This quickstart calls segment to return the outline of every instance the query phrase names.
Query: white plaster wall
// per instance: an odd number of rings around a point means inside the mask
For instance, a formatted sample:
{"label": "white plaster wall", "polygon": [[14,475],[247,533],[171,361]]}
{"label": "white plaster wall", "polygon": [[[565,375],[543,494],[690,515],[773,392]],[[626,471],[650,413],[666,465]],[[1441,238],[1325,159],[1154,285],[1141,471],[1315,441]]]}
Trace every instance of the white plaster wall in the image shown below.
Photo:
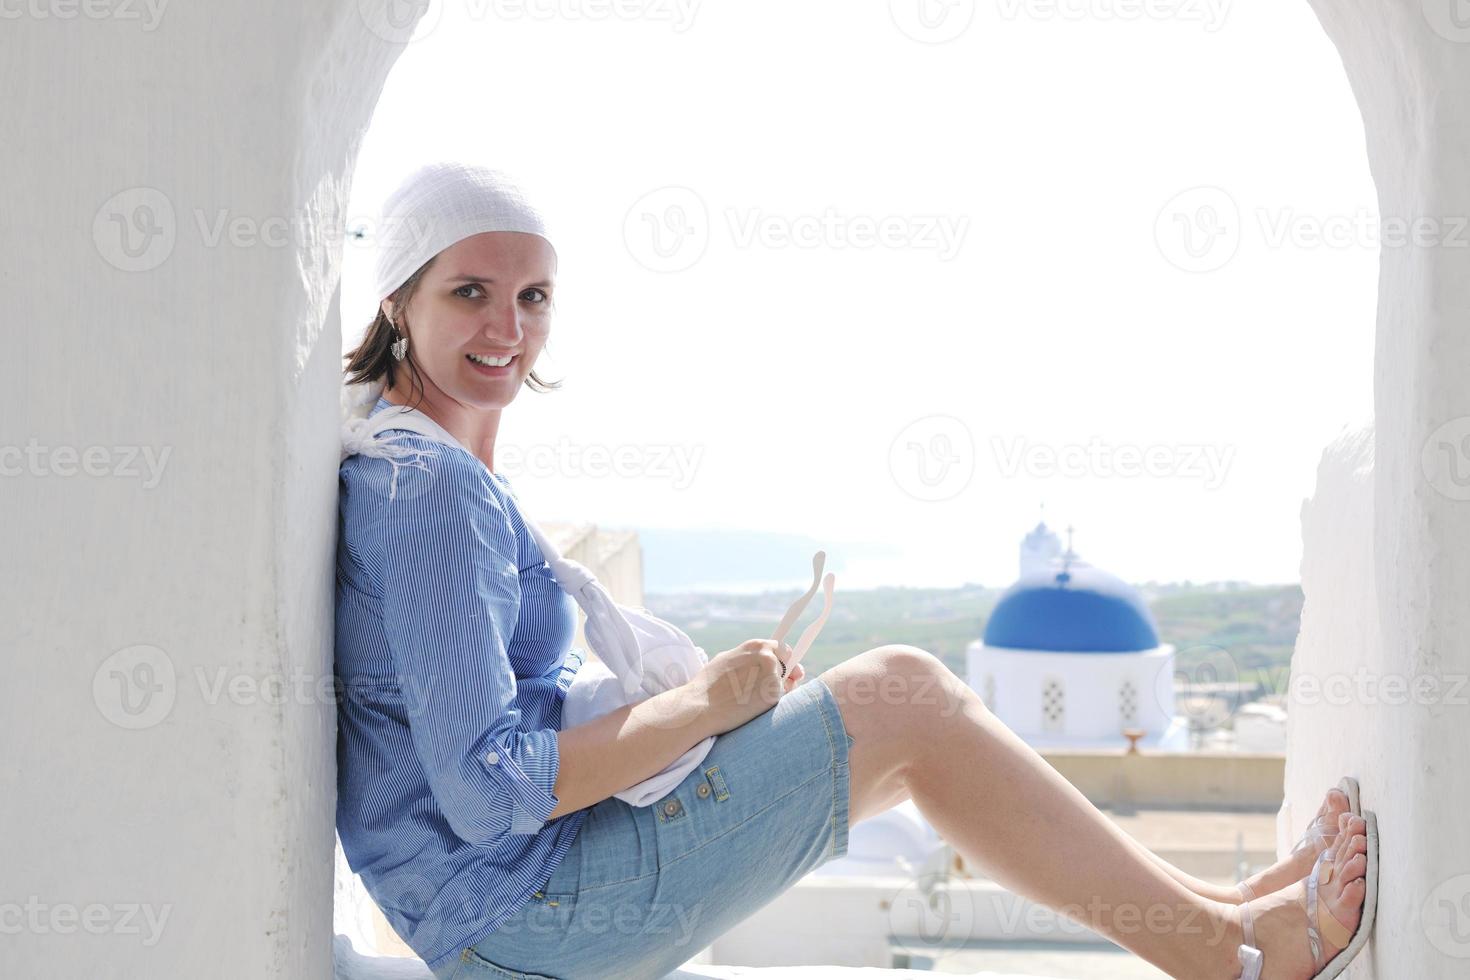
{"label": "white plaster wall", "polygon": [[[357,1],[216,0],[205,4],[8,4],[0,35],[0,122],[5,200],[0,242],[9,391],[0,420],[0,446],[108,447],[86,476],[64,452],[47,455],[41,472],[1,478],[0,553],[7,557],[0,607],[7,675],[0,691],[4,807],[0,807],[0,903],[22,908],[0,937],[0,977],[320,979],[330,975],[334,707],[310,688],[330,672],[337,455],[336,398],[340,343],[333,306],[343,217],[355,151],[397,50],[370,31]],[[128,475],[115,446],[169,452],[155,486]],[[213,245],[205,236],[219,214],[241,223]],[[133,224],[134,257],[125,250],[112,214]],[[207,693],[220,678],[236,684],[237,699]],[[252,696],[248,687],[275,678],[276,687]],[[126,703],[113,671],[132,683]]]}
{"label": "white plaster wall", "polygon": [[[1347,435],[1328,448],[1320,465],[1317,493],[1303,508],[1305,609],[1293,670],[1286,789],[1292,831],[1296,833],[1336,774],[1354,772],[1363,783],[1364,803],[1380,816],[1385,870],[1375,939],[1353,977],[1449,977],[1470,974],[1470,840],[1463,815],[1470,802],[1470,708],[1458,684],[1470,671],[1470,503],[1460,470],[1467,465],[1465,435],[1470,414],[1470,247],[1383,248],[1375,364],[1374,429]],[[1470,213],[1470,25],[1456,0],[1310,0],[1340,51],[1364,117],[1370,162],[1384,218],[1455,220]],[[1298,689],[1304,678],[1361,677],[1374,684],[1337,705]],[[1439,690],[1426,704],[1405,700],[1385,683],[1419,684],[1422,677]]]}

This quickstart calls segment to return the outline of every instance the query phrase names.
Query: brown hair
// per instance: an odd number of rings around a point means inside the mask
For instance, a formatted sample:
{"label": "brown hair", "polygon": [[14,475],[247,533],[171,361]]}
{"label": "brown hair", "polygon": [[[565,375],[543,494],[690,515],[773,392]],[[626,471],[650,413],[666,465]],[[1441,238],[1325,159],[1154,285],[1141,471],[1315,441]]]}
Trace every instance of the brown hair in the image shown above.
{"label": "brown hair", "polygon": [[[343,357],[348,362],[344,370],[348,373],[347,383],[355,384],[373,381],[386,377],[386,386],[393,387],[398,371],[406,367],[411,376],[411,392],[410,407],[415,407],[424,391],[422,381],[411,347],[402,362],[392,356],[391,347],[398,338],[398,331],[379,305],[375,318],[366,330],[362,343]],[[432,257],[390,295],[395,311],[403,311],[414,295],[424,275],[434,262]],[[561,381],[548,382],[539,377],[533,368],[525,383],[532,391],[545,392],[560,389]]]}

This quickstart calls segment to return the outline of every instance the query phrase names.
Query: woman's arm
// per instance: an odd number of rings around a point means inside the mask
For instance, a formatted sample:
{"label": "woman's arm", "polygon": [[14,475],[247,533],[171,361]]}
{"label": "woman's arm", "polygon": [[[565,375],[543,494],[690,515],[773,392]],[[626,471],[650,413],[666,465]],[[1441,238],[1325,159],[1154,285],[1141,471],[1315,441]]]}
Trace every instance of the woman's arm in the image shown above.
{"label": "woman's arm", "polygon": [[805,678],[805,668],[799,663],[783,676],[777,671],[793,654],[791,646],[771,640],[752,639],[710,658],[690,682],[558,733],[560,768],[554,790],[560,800],[548,820],[594,804],[661,771],[699,741],[738,727],[771,707]]}
{"label": "woman's arm", "polygon": [[553,791],[560,801],[550,814],[548,821],[595,804],[664,770],[688,749],[712,734],[702,698],[690,684],[668,690],[633,705],[625,705],[587,723],[558,731],[560,766]]}

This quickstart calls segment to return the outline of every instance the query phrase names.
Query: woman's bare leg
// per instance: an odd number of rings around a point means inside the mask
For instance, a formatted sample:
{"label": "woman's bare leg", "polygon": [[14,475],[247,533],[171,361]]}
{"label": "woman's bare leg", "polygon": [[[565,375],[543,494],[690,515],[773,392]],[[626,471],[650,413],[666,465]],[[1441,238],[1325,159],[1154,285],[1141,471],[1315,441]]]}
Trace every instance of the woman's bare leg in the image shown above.
{"label": "woman's bare leg", "polygon": [[[854,824],[888,810],[911,797],[902,775],[903,763],[897,753],[891,752],[876,765],[863,765],[854,776],[850,823]],[[1253,894],[1262,896],[1289,886],[1307,875],[1322,848],[1308,849],[1279,861],[1275,865],[1245,879]],[[1125,831],[1124,837],[1141,854],[1155,863],[1176,881],[1196,894],[1215,901],[1234,905],[1242,900],[1237,886],[1216,884],[1191,875],[1155,853]],[[1349,800],[1340,789],[1333,787],[1329,792],[1322,808],[1332,817],[1341,817],[1333,823],[1338,826],[1347,819]],[[869,745],[864,745],[864,756],[869,755]],[[879,655],[880,648],[868,653]]]}
{"label": "woman's bare leg", "polygon": [[[1311,870],[1318,856],[1328,845],[1321,845],[1292,854],[1244,880],[1254,895],[1262,896],[1287,887],[1305,877]],[[1149,849],[1130,835],[1129,839],[1140,852],[1155,862],[1177,881],[1204,897],[1220,902],[1237,903],[1242,900],[1238,887],[1233,885],[1220,885],[1202,880],[1183,871]],[[1348,798],[1341,790],[1334,787],[1330,791],[1324,809],[1339,833],[1351,815]]]}
{"label": "woman's bare leg", "polygon": [[1068,915],[1178,978],[1232,978],[1240,975],[1236,949],[1243,936],[1234,904],[1202,897],[1173,877],[985,708],[979,697],[932,655],[911,646],[890,646],[873,649],[819,675],[836,696],[848,731],[856,739],[851,751],[852,823],[892,805],[900,784],[940,834],[968,859],[1009,890]]}

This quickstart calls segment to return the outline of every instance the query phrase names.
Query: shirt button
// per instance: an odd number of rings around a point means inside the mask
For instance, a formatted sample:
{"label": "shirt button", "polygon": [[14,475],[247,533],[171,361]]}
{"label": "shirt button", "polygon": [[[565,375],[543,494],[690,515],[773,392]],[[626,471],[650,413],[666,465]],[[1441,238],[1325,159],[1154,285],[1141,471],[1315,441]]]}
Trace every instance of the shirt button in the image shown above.
{"label": "shirt button", "polygon": [[696,792],[701,798],[709,796],[710,791],[710,786],[706,783],[698,785]]}
{"label": "shirt button", "polygon": [[666,803],[664,808],[665,814],[671,816],[678,812],[679,805],[677,801],[671,800]]}
{"label": "shirt button", "polygon": [[499,755],[494,751],[490,751],[485,756],[487,763],[493,765],[499,763]]}

